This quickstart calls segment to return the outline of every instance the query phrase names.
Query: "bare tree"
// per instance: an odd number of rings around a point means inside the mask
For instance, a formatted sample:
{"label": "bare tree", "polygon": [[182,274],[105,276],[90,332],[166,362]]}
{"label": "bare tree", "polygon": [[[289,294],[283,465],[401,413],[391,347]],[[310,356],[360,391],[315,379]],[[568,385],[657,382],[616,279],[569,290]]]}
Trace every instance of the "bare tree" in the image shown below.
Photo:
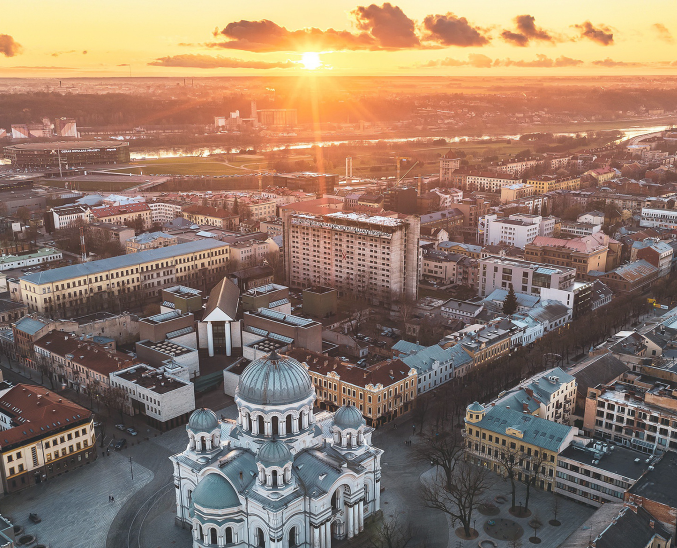
{"label": "bare tree", "polygon": [[420,433],[423,433],[424,426],[426,417],[428,413],[430,406],[430,401],[429,397],[425,396],[416,396],[415,402],[413,411],[412,416],[414,423],[418,422],[420,425]]}
{"label": "bare tree", "polygon": [[523,457],[525,466],[522,471],[521,481],[525,485],[526,489],[525,504],[524,508],[525,514],[528,510],[528,507],[531,487],[535,486],[542,473],[543,473],[542,466],[545,460],[541,453],[537,456],[531,456]]}
{"label": "bare tree", "polygon": [[103,393],[103,400],[110,413],[112,411],[119,411],[121,419],[123,421],[125,405],[127,400],[127,396],[125,392],[122,388],[114,387],[108,387]]}
{"label": "bare tree", "polygon": [[49,380],[51,389],[54,390],[55,383],[53,377],[55,370],[53,365],[49,359],[45,356],[41,354],[35,354],[35,361],[36,367],[40,375],[40,384],[44,384],[45,376]]}
{"label": "bare tree", "polygon": [[393,518],[391,519],[383,519],[379,525],[377,530],[373,533],[369,540],[369,544],[374,548],[405,548],[411,545],[415,535],[413,529],[409,523],[403,523],[399,520]]}
{"label": "bare tree", "polygon": [[518,450],[514,448],[503,448],[495,457],[500,465],[506,478],[510,480],[511,486],[511,509],[514,511],[516,504],[516,485],[517,475],[520,470],[520,454]]}
{"label": "bare tree", "polygon": [[439,510],[449,515],[454,526],[459,521],[463,528],[465,537],[470,538],[473,533],[471,527],[473,513],[481,503],[482,496],[489,487],[488,476],[488,471],[485,467],[476,466],[466,461],[459,461],[456,465],[450,482],[443,481],[438,477],[423,482],[421,489],[421,495],[423,502],[426,507]]}
{"label": "bare tree", "polygon": [[459,431],[452,427],[447,430],[426,436],[424,441],[416,446],[415,457],[424,462],[429,462],[443,471],[445,484],[448,490],[454,478],[454,473],[457,463],[463,459],[464,447]]}

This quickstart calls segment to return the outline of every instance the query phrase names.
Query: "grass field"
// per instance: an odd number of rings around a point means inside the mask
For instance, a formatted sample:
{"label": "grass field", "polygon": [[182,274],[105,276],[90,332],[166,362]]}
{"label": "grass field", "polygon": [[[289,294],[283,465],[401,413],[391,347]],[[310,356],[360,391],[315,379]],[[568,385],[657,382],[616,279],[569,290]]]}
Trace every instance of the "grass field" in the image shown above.
{"label": "grass field", "polygon": [[[249,170],[234,164],[230,165],[224,161],[218,160],[208,157],[186,156],[180,157],[142,160],[131,163],[128,169],[119,170],[120,172],[144,174],[145,175],[201,175],[208,176],[231,175],[240,175],[247,174]],[[256,160],[250,159],[248,160],[242,159],[240,165],[246,164],[247,160],[255,165],[245,167],[254,168],[256,164]]]}

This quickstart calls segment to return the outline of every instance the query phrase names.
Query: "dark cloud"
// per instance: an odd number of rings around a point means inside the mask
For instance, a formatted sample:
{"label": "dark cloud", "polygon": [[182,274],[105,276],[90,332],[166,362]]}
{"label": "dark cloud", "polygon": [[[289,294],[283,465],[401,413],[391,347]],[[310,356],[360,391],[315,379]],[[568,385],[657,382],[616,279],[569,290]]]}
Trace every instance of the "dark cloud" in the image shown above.
{"label": "dark cloud", "polygon": [[543,68],[564,67],[577,66],[583,64],[582,60],[561,56],[557,59],[553,59],[543,54],[537,54],[536,59],[531,61],[520,60],[514,61],[510,59],[502,60],[496,60],[495,65],[500,66],[535,67]]}
{"label": "dark cloud", "polygon": [[23,49],[21,45],[14,40],[12,36],[5,34],[0,34],[0,54],[6,57],[13,57],[21,53]]}
{"label": "dark cloud", "polygon": [[674,39],[669,29],[664,25],[660,23],[655,23],[657,24],[652,25],[652,29],[657,33],[659,39],[665,42],[670,44],[674,43]]}
{"label": "dark cloud", "polygon": [[614,44],[614,36],[611,28],[604,25],[599,25],[599,27],[595,27],[590,21],[586,21],[579,25],[574,25],[580,32],[580,37],[589,39],[602,45],[607,46]]}
{"label": "dark cloud", "polygon": [[645,66],[645,63],[635,62],[615,61],[608,57],[603,60],[597,60],[592,62],[593,65],[607,67],[636,67]]}
{"label": "dark cloud", "polygon": [[[227,57],[203,55],[199,54],[185,54],[181,55],[161,57],[147,64],[153,66],[196,68],[206,69],[221,68],[245,68],[260,69],[283,68],[292,68],[299,65],[290,61],[281,62],[248,61],[240,59]],[[118,65],[121,66],[129,66],[127,65]]]}
{"label": "dark cloud", "polygon": [[483,33],[481,29],[470,24],[465,17],[458,17],[452,13],[448,13],[444,15],[430,15],[426,16],[423,22],[423,27],[425,31],[424,38],[427,40],[437,42],[445,46],[458,46],[462,47],[479,46],[483,46],[489,43],[489,39]]}
{"label": "dark cloud", "polygon": [[402,9],[387,2],[380,6],[373,4],[366,7],[360,6],[351,12],[355,17],[358,28],[374,38],[381,47],[388,49],[414,48],[420,46],[420,41],[416,33],[416,26],[413,20],[406,16]]}
{"label": "dark cloud", "polygon": [[229,23],[219,34],[227,38],[225,42],[211,43],[207,46],[256,52],[295,51],[348,50],[380,49],[376,39],[367,33],[354,34],[347,31],[337,31],[333,29],[322,30],[315,28],[310,28],[294,31],[290,31],[269,20],[253,21],[242,20],[237,22]]}
{"label": "dark cloud", "polygon": [[534,17],[526,14],[515,17],[514,20],[516,27],[516,32],[505,30],[500,34],[504,40],[517,46],[524,47],[528,45],[530,41],[538,41],[554,43],[556,39],[552,34],[545,30],[536,26]]}

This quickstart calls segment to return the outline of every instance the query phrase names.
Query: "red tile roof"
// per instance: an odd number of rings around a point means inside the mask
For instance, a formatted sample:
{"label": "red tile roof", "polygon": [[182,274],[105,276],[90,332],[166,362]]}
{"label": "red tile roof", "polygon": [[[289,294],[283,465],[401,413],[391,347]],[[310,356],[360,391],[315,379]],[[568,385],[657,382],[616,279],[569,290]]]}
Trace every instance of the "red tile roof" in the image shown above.
{"label": "red tile roof", "polygon": [[45,436],[90,420],[92,412],[43,387],[19,384],[7,392],[0,400],[0,412],[10,417],[14,427],[0,432],[0,451],[13,444],[26,443],[31,440]]}
{"label": "red tile roof", "polygon": [[104,206],[90,209],[95,218],[101,218],[118,215],[133,213],[139,213],[145,211],[151,211],[147,203],[140,203],[130,204],[119,206]]}

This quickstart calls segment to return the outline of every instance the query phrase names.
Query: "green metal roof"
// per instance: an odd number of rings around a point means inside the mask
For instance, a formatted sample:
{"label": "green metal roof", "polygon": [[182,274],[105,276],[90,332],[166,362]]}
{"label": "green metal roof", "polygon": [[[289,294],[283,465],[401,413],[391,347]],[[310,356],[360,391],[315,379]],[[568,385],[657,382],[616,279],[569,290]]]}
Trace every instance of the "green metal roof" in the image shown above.
{"label": "green metal roof", "polygon": [[235,490],[228,480],[217,473],[211,473],[206,476],[199,482],[192,495],[192,500],[195,505],[207,509],[214,510],[230,508],[240,506],[241,502]]}

